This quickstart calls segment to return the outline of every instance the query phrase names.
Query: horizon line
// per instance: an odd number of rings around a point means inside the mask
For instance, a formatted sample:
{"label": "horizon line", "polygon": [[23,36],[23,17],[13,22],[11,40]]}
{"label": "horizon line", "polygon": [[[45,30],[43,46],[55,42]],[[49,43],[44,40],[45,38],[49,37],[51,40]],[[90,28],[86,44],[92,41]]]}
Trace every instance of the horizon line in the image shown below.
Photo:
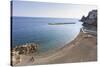
{"label": "horizon line", "polygon": [[[67,17],[38,17],[32,16],[34,17],[30,16],[10,16],[13,17],[25,17],[36,18],[63,18],[68,19]],[[69,16],[69,19],[81,19],[82,18],[70,18]]]}

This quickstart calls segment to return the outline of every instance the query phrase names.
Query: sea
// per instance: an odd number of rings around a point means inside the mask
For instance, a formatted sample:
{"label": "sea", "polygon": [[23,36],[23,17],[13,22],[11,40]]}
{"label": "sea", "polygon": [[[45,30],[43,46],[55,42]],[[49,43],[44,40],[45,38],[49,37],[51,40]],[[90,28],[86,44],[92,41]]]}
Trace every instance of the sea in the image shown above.
{"label": "sea", "polygon": [[[17,17],[13,16],[12,18],[11,16],[12,23],[11,21],[12,29],[12,47],[14,47],[28,43],[35,43],[39,45],[39,51],[44,51],[42,52],[52,50],[56,48],[60,48],[66,45],[76,38],[80,31],[80,29],[82,26],[82,22],[79,21],[79,19],[73,18],[56,18],[40,17]],[[68,24],[54,25],[50,25],[47,23],[76,23],[74,24]]]}

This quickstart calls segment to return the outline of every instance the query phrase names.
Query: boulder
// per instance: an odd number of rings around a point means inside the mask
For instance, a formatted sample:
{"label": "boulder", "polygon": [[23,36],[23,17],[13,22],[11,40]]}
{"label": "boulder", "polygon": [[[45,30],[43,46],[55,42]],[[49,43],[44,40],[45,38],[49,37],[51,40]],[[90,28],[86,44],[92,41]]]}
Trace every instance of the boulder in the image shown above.
{"label": "boulder", "polygon": [[29,43],[31,44],[27,44],[15,47],[16,48],[13,48],[12,52],[15,53],[22,55],[25,54],[23,55],[31,54],[35,52],[36,52],[37,48],[37,45],[33,43]]}

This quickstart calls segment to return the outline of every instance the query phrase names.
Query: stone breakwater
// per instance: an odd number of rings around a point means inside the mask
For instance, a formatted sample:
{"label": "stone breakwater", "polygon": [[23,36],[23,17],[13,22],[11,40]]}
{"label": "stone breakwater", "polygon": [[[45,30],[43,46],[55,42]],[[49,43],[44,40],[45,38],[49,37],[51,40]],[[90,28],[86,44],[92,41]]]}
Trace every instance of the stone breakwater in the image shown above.
{"label": "stone breakwater", "polygon": [[[38,45],[34,43],[30,43],[23,45],[15,47],[16,48],[12,48],[11,53],[11,59],[12,57],[11,62],[12,64],[10,65],[13,65],[21,62],[22,58],[21,60],[21,56],[26,55],[30,55],[36,52],[37,50]],[[33,57],[33,59],[34,59],[34,58]]]}

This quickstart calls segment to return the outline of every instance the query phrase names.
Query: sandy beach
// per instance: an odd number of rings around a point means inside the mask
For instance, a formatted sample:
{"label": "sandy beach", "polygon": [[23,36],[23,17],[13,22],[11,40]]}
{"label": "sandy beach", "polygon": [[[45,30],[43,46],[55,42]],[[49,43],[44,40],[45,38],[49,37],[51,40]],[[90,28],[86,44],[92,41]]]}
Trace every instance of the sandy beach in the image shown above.
{"label": "sandy beach", "polygon": [[[39,55],[39,56],[32,54],[34,55],[22,55],[20,56],[22,60],[21,61],[21,62],[14,65],[14,66],[25,65],[30,65],[45,64],[50,64],[65,63],[70,63],[81,62],[96,61],[97,59],[97,45],[96,45],[97,43],[96,38],[97,40],[96,36],[91,35],[90,37],[90,34],[83,33],[82,30],[77,37],[71,42],[58,50],[52,51],[53,52],[49,52],[42,54]],[[32,57],[34,57],[34,58],[33,62],[32,59],[31,61]]]}

